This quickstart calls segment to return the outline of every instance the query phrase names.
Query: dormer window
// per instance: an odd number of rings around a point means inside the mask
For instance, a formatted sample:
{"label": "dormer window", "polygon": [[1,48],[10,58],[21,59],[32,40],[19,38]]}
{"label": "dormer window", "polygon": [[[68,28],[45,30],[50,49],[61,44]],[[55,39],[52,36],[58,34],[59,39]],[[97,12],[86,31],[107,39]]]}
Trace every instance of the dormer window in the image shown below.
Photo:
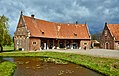
{"label": "dormer window", "polygon": [[74,36],[77,36],[77,33],[74,33]]}
{"label": "dormer window", "polygon": [[44,32],[41,33],[44,34]]}
{"label": "dormer window", "polygon": [[44,34],[44,31],[40,29],[41,33]]}

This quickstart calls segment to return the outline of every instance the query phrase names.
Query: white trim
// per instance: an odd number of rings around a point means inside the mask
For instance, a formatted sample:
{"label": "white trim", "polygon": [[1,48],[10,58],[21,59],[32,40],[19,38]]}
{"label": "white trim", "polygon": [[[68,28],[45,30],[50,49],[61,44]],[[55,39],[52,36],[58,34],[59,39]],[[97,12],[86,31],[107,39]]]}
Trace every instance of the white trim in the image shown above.
{"label": "white trim", "polygon": [[87,31],[90,39],[91,39],[91,35],[89,31],[88,25],[86,24],[85,23]]}

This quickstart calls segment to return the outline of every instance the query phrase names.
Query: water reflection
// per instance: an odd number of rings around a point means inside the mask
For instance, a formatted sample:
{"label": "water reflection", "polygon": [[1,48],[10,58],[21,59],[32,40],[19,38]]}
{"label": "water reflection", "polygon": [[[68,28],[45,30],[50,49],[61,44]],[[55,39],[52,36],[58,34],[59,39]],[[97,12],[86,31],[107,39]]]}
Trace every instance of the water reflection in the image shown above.
{"label": "water reflection", "polygon": [[16,72],[15,70],[14,76],[101,76],[103,75],[99,74],[98,73],[93,71],[80,66],[75,64],[70,63],[66,64],[62,64],[48,63],[41,60],[41,58],[15,58],[12,60],[16,63],[17,67]]}
{"label": "water reflection", "polygon": [[8,60],[6,61],[14,62],[14,58],[3,58],[3,60]]}

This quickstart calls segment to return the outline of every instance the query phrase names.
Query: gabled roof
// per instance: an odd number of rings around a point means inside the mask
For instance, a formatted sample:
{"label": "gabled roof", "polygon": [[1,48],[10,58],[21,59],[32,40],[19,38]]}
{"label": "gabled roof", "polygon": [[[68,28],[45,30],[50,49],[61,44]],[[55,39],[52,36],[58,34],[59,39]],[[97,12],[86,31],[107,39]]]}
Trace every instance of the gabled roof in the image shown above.
{"label": "gabled roof", "polygon": [[107,24],[107,26],[111,34],[115,39],[117,41],[119,41],[119,24]]}
{"label": "gabled roof", "polygon": [[38,19],[31,17],[25,16],[23,15],[24,20],[28,29],[30,32],[30,36],[33,37],[39,37],[52,38],[67,39],[90,39],[90,37],[87,26],[86,24],[68,24],[60,23],[50,22],[43,20]]}

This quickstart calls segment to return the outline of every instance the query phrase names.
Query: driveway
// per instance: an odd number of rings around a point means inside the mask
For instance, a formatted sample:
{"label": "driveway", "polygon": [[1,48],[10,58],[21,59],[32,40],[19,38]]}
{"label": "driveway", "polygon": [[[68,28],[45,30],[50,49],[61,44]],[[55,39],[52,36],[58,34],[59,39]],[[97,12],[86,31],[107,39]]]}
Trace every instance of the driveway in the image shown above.
{"label": "driveway", "polygon": [[101,49],[89,49],[85,50],[81,49],[68,49],[64,50],[58,49],[60,50],[55,49],[53,50],[42,50],[42,52],[45,51],[60,52],[71,53],[72,53],[84,55],[88,55],[100,57],[110,58],[114,58],[119,59],[119,50],[115,50]]}

